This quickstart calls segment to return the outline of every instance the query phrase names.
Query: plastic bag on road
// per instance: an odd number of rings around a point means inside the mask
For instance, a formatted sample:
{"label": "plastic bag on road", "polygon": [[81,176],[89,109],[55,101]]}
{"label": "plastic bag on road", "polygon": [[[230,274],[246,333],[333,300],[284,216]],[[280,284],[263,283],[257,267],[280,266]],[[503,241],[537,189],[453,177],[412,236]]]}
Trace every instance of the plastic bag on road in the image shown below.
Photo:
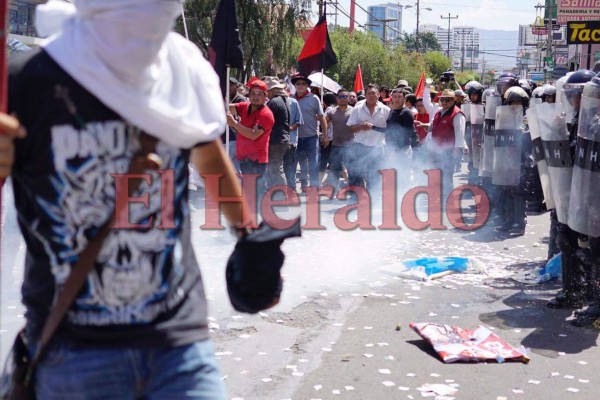
{"label": "plastic bag on road", "polygon": [[437,279],[455,273],[461,273],[474,268],[481,272],[482,266],[475,260],[463,257],[426,257],[422,258],[402,261],[401,263],[392,265],[385,268],[381,271],[390,274],[407,278],[421,280],[430,280]]}

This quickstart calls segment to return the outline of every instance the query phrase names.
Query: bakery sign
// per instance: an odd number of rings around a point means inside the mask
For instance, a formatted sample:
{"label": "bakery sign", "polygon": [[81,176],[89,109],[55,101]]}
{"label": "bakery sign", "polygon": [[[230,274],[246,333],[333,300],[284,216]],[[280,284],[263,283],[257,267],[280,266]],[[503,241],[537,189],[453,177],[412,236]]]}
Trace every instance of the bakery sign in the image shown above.
{"label": "bakery sign", "polygon": [[567,44],[600,44],[600,21],[592,21],[576,22],[570,21],[567,26]]}
{"label": "bakery sign", "polygon": [[570,21],[600,21],[600,0],[558,0],[557,24],[565,25]]}

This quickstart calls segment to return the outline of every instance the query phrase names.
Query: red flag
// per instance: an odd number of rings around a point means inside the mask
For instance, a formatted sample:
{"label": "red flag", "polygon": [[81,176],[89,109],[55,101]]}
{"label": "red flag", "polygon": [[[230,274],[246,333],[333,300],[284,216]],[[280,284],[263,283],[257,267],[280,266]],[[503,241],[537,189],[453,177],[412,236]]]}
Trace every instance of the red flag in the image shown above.
{"label": "red flag", "polygon": [[423,72],[422,71],[419,81],[415,90],[415,96],[418,98],[422,97],[424,92],[425,82],[425,73]]}
{"label": "red flag", "polygon": [[364,91],[364,86],[363,81],[362,72],[360,64],[358,64],[355,77],[354,84],[354,92],[357,93],[360,91]]}
{"label": "red flag", "polygon": [[327,28],[326,16],[323,15],[313,29],[305,43],[304,47],[298,57],[298,69],[300,73],[306,77],[315,72],[319,72],[333,65],[337,64],[337,58],[333,50],[330,40]]}

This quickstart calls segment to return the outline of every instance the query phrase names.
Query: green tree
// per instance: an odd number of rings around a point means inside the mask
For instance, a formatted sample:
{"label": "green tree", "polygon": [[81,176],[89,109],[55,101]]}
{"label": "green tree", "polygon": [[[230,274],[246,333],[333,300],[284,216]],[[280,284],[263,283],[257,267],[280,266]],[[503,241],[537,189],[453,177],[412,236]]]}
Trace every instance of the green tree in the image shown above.
{"label": "green tree", "polygon": [[455,76],[458,83],[462,86],[463,86],[468,82],[473,80],[480,81],[481,78],[478,72],[474,71],[465,71],[461,72],[457,72]]}
{"label": "green tree", "polygon": [[417,51],[425,53],[432,51],[436,51],[440,52],[442,49],[434,33],[430,32],[420,33],[419,36],[418,47],[417,44],[417,40],[416,33],[408,34],[404,32],[401,41],[406,51]]}
{"label": "green tree", "polygon": [[428,67],[431,73],[431,77],[435,80],[445,71],[451,68],[452,64],[450,59],[440,52],[426,52],[423,56]]}
{"label": "green tree", "polygon": [[[247,78],[253,69],[259,75],[271,75],[294,66],[296,61],[289,56],[295,51],[298,35],[298,26],[306,21],[310,11],[310,0],[236,0],[237,13],[240,32],[244,53],[244,70],[236,74],[243,79]],[[216,0],[188,0],[185,5],[186,21],[190,38],[206,55],[210,41],[216,9]],[[183,34],[183,22],[181,18],[177,23],[176,30]]]}

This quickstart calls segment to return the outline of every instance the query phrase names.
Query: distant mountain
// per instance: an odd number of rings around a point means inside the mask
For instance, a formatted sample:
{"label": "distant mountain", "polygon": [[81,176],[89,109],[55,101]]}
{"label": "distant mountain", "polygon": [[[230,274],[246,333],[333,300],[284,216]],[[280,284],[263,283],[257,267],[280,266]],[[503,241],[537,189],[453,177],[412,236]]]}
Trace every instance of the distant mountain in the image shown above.
{"label": "distant mountain", "polygon": [[482,57],[485,57],[486,70],[493,69],[500,71],[506,69],[510,69],[516,66],[516,59],[518,43],[518,31],[488,30],[480,29],[480,50],[483,52],[480,57],[480,62]]}

